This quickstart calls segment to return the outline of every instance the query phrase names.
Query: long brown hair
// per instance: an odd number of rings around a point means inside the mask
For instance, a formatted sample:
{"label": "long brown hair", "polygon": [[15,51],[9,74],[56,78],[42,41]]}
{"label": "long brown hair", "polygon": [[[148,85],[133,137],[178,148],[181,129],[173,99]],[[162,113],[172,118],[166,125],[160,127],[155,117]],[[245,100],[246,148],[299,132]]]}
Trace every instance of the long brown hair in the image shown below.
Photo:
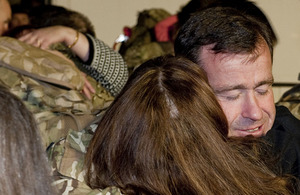
{"label": "long brown hair", "polygon": [[118,186],[124,194],[213,194],[289,194],[282,183],[259,161],[248,161],[245,156],[246,152],[242,155],[226,141],[227,131],[227,123],[223,112],[213,92],[207,82],[207,78],[199,66],[183,58],[168,56],[150,60],[140,66],[131,76],[125,87],[108,110],[101,121],[90,144],[86,157],[86,165],[87,169],[86,182],[92,188],[104,188],[110,186]]}
{"label": "long brown hair", "polygon": [[11,93],[10,91],[2,86],[0,86],[0,176],[0,194],[4,194],[15,195],[19,194],[30,195],[39,195],[41,194],[46,195],[55,194],[51,184],[50,166],[47,161],[46,154],[42,146],[42,143],[36,123],[32,115],[19,98]]}

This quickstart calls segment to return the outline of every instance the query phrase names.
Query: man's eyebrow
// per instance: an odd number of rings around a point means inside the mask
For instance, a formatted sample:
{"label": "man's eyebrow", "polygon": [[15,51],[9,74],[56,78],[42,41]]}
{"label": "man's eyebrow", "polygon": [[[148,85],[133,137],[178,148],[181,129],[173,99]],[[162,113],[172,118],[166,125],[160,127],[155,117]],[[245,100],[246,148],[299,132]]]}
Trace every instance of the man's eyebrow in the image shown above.
{"label": "man's eyebrow", "polygon": [[226,92],[238,89],[247,89],[247,87],[243,85],[235,85],[231,86],[226,86],[226,88],[224,87],[220,87],[220,89],[217,89],[213,91],[217,94],[220,94]]}
{"label": "man's eyebrow", "polygon": [[[219,87],[221,88],[219,89],[214,90],[215,94],[219,94],[234,90],[241,89],[248,89],[245,85],[239,84],[241,85],[236,85],[223,87]],[[272,78],[265,80],[261,81],[256,85],[255,85],[254,89],[263,85],[272,85],[274,82],[273,76]]]}
{"label": "man's eyebrow", "polygon": [[255,87],[256,88],[263,85],[273,85],[274,81],[274,80],[273,76],[272,78],[259,82]]}

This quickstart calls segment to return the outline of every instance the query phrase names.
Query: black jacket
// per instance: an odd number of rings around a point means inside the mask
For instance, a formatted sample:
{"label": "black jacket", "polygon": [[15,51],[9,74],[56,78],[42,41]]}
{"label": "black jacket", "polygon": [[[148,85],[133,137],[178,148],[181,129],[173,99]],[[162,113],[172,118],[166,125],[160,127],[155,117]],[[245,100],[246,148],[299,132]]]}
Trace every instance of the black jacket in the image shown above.
{"label": "black jacket", "polygon": [[276,106],[276,114],[275,121],[271,130],[269,130],[264,138],[271,144],[272,151],[274,155],[274,158],[279,158],[277,160],[280,173],[292,175],[300,179],[300,120],[294,117],[286,107],[282,106]]}

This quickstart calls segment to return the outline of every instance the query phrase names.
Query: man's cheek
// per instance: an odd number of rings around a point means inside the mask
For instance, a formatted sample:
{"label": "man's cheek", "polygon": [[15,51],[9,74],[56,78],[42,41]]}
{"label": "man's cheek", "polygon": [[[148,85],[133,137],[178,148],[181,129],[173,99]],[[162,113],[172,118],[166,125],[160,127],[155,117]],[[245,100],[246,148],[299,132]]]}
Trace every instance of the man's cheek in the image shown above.
{"label": "man's cheek", "polygon": [[218,100],[219,104],[220,104],[223,111],[227,119],[229,126],[230,124],[232,119],[231,119],[233,115],[233,112],[232,112],[234,109],[233,105],[226,103],[228,102],[222,101],[219,99]]}

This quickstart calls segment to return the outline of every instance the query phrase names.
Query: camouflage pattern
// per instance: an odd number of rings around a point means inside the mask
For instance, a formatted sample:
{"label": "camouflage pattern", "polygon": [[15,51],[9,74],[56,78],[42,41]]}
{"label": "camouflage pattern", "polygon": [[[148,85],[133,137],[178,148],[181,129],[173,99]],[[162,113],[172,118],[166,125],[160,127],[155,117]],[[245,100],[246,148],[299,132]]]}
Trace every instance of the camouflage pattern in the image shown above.
{"label": "camouflage pattern", "polygon": [[0,55],[1,65],[15,71],[38,80],[49,82],[66,87],[72,89],[81,90],[84,84],[81,73],[71,61],[68,61],[58,56],[46,51],[32,46],[24,43],[15,39],[8,37],[0,37]]}
{"label": "camouflage pattern", "polygon": [[277,105],[281,105],[287,107],[294,116],[300,120],[300,84],[298,84],[291,89],[286,92],[280,99],[276,104]]}
{"label": "camouflage pattern", "polygon": [[121,45],[120,52],[128,66],[129,70],[131,71],[139,65],[144,62],[152,58],[167,54],[174,54],[173,47],[173,43],[169,42],[158,42],[152,37],[154,36],[152,33],[153,29],[158,22],[172,15],[163,9],[151,9],[145,10],[139,13],[138,18],[137,24],[132,29],[131,35],[129,39]]}
{"label": "camouflage pattern", "polygon": [[79,131],[95,119],[95,115],[108,106],[113,101],[114,97],[90,76],[88,79],[97,91],[89,101],[80,91],[84,82],[80,72],[76,66],[70,62],[51,53],[23,43],[15,39],[4,37],[0,37],[0,83],[10,89],[10,91],[20,97],[28,108],[34,115],[40,130],[44,146],[48,147],[50,143],[56,141],[62,137],[65,137],[70,129]]}
{"label": "camouflage pattern", "polygon": [[[15,39],[4,37],[0,37],[0,83],[10,89],[10,91],[20,97],[29,110],[33,113],[38,125],[44,146],[49,156],[49,161],[53,169],[54,183],[62,194],[121,194],[119,188],[111,187],[101,190],[91,190],[84,182],[83,162],[86,149],[91,139],[96,128],[96,124],[99,120],[106,109],[114,99],[110,92],[92,77],[87,75],[87,78],[96,91],[91,100],[87,99],[81,92],[84,82],[81,72],[72,61],[67,59],[60,53],[61,56],[54,52],[45,51],[23,43]],[[116,82],[105,85],[111,87],[117,85],[116,89],[120,90],[124,85],[128,77],[127,71],[117,70],[125,73],[119,80],[111,76],[111,80],[116,80]],[[115,71],[111,71],[106,75],[108,80],[109,74],[117,75]],[[106,64],[107,72],[109,69],[109,64]],[[113,61],[117,63],[119,59]],[[106,63],[111,62],[106,59]],[[109,90],[115,93],[115,90]],[[96,52],[100,52],[99,48]]]}
{"label": "camouflage pattern", "polygon": [[[60,194],[90,194],[88,195],[101,194],[120,195],[121,193],[119,189],[115,187],[109,187],[102,190],[92,189],[87,186],[84,181],[84,177],[85,173],[83,166],[84,166],[84,159],[89,143],[92,138],[97,126],[96,124],[92,124],[81,131],[70,130],[67,136],[50,146],[47,151],[48,157],[52,167],[54,178],[55,180],[53,184],[58,190]],[[98,117],[101,118],[101,116]]]}

